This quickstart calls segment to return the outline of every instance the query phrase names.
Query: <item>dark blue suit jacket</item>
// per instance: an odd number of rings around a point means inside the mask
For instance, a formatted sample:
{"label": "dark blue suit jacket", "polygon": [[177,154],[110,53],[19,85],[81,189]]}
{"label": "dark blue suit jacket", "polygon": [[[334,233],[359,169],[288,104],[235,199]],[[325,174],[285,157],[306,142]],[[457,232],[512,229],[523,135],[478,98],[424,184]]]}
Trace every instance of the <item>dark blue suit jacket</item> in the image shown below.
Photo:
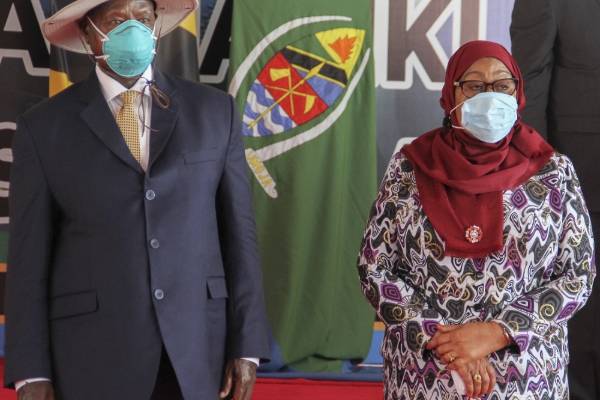
{"label": "dark blue suit jacket", "polygon": [[[547,139],[549,143],[572,160],[591,216],[595,237],[595,252],[597,261],[600,248],[600,171],[598,160],[600,141],[600,0],[516,0],[510,28],[513,54],[523,74],[527,104],[522,113],[522,121],[532,126]],[[571,400],[597,400],[600,396],[600,341],[597,336],[600,331],[600,293],[597,287],[592,293],[585,307],[569,321],[569,394]]]}
{"label": "dark blue suit jacket", "polygon": [[153,101],[149,168],[145,173],[130,152],[102,94],[95,71],[86,80],[39,104],[21,117],[14,138],[10,201],[10,230],[6,301],[5,384],[10,386],[16,380],[35,377],[51,377],[59,399],[148,399],[153,389],[163,342],[168,352],[186,399],[217,399],[225,360],[242,357],[269,357],[260,265],[251,196],[240,125],[233,98],[225,93],[206,86],[156,72],[156,86],[170,97],[170,106],[163,110]]}
{"label": "dark blue suit jacket", "polygon": [[600,142],[600,0],[516,0],[511,23],[512,52],[522,72],[527,105],[521,113],[523,122],[535,128],[554,147],[573,161],[589,210],[594,213],[600,213],[600,169],[598,165],[598,152]]}

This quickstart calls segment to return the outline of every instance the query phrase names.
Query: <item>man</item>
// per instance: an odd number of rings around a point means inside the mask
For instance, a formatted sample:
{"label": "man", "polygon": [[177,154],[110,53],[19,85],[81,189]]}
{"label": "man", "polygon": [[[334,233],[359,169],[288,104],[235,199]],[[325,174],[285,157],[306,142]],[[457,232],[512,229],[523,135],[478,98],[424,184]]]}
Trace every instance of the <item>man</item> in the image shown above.
{"label": "man", "polygon": [[17,385],[19,400],[193,399],[250,398],[258,359],[269,356],[259,257],[239,118],[232,97],[217,90],[152,70],[156,36],[167,34],[198,6],[194,0],[78,0],[43,23],[44,36],[58,47],[92,54],[98,64],[88,78],[38,105],[20,117],[14,138],[10,206],[10,235],[6,301],[5,386]]}
{"label": "man", "polygon": [[[596,239],[596,255],[600,249],[598,237],[600,233],[600,168],[598,162],[598,151],[600,147],[600,22],[600,0],[516,0],[512,16],[511,33],[513,54],[523,73],[527,105],[522,114],[522,121],[532,126],[549,141],[554,148],[570,157],[577,171],[590,214]],[[587,304],[569,323],[570,362],[568,367],[571,400],[595,400],[600,398],[600,341],[597,334],[600,330],[600,293],[594,290]]]}

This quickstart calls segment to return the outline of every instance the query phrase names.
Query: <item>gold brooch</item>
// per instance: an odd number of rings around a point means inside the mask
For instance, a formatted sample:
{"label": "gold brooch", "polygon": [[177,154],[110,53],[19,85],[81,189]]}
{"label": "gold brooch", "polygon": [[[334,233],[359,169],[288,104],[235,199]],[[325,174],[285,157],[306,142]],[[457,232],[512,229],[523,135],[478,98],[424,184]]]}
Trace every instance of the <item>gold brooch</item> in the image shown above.
{"label": "gold brooch", "polygon": [[466,234],[465,236],[467,240],[471,243],[476,243],[482,240],[482,231],[480,227],[476,225],[473,225],[466,230]]}

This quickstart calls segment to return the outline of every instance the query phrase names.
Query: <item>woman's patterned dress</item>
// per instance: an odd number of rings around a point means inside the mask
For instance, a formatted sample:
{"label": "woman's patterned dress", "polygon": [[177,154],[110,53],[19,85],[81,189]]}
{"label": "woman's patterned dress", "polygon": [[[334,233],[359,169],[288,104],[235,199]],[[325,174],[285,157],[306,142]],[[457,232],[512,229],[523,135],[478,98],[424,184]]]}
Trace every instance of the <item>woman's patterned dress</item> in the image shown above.
{"label": "woman's patterned dress", "polygon": [[393,157],[369,216],[358,264],[363,293],[387,327],[381,349],[384,360],[385,399],[460,399],[449,371],[445,370],[435,352],[424,351],[425,345],[435,332],[437,323],[458,324],[477,321],[496,321],[510,333],[516,344],[487,356],[497,373],[497,384],[485,399],[568,399],[567,365],[568,361],[567,320],[584,305],[590,294],[595,272],[592,229],[578,180],[570,160],[556,153],[539,172],[518,188],[503,192],[504,216],[504,249],[500,254],[475,259],[444,256],[444,243],[438,236],[423,211],[412,167],[401,152]]}

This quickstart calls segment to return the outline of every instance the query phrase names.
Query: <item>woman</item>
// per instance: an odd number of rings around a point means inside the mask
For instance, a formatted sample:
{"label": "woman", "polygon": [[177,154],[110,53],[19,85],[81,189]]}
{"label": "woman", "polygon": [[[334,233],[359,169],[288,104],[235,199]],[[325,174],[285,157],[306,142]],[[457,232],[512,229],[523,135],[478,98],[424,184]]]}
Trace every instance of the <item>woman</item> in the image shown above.
{"label": "woman", "polygon": [[521,74],[514,60],[501,45],[485,41],[465,43],[450,59],[440,102],[446,114],[443,127],[424,134],[393,157],[370,214],[358,262],[363,293],[387,327],[383,343],[385,399],[461,399],[460,381],[464,382],[467,397],[494,399],[530,398],[569,399],[566,366],[568,362],[567,321],[588,299],[595,274],[592,231],[587,211],[573,166],[568,158],[555,152],[532,128],[521,123],[518,114],[525,104]]}

